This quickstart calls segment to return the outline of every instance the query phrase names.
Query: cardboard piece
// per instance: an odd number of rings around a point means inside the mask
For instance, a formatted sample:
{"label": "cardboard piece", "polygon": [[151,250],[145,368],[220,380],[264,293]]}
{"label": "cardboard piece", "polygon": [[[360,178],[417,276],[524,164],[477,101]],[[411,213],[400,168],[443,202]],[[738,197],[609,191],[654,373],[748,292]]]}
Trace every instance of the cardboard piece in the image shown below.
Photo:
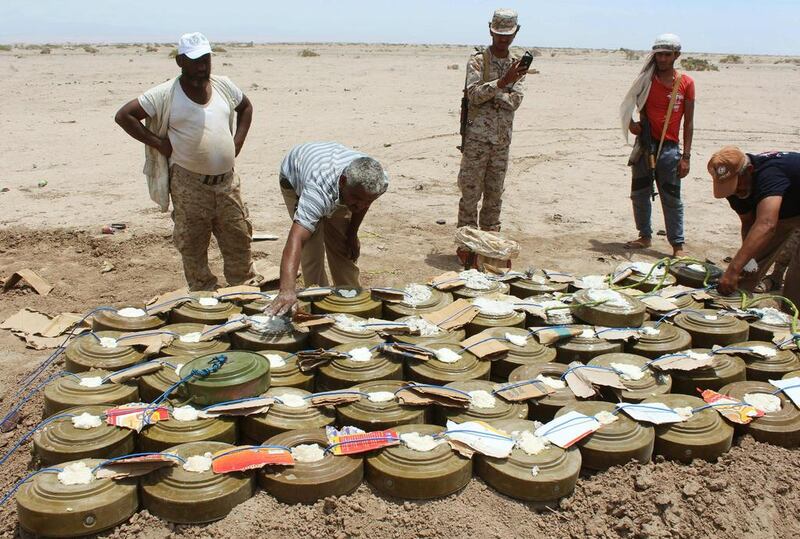
{"label": "cardboard piece", "polygon": [[782,390],[785,395],[793,402],[796,407],[800,408],[800,377],[792,377],[792,378],[777,380],[769,380],[769,383]]}
{"label": "cardboard piece", "polygon": [[157,361],[151,361],[149,362],[145,362],[125,370],[111,374],[107,378],[108,382],[118,384],[152,373],[164,368],[163,364]]}
{"label": "cardboard piece", "polygon": [[371,291],[373,297],[382,301],[396,303],[405,301],[405,291],[391,288],[372,288]]}
{"label": "cardboard piece", "polygon": [[458,273],[454,271],[448,271],[430,280],[428,284],[438,290],[445,291],[460,287],[465,285],[465,281],[461,279]]}
{"label": "cardboard piece", "polygon": [[608,341],[620,341],[627,342],[633,340],[637,340],[642,336],[638,329],[632,328],[613,328],[598,326],[594,328],[597,337]]}
{"label": "cardboard piece", "polygon": [[703,390],[701,394],[702,399],[709,404],[714,405],[713,409],[725,418],[737,424],[748,424],[755,418],[762,417],[764,413],[752,406],[712,390]]}
{"label": "cardboard piece", "polygon": [[298,291],[296,295],[297,298],[300,299],[312,301],[319,300],[333,293],[333,289],[329,287],[314,287]]}
{"label": "cardboard piece", "polygon": [[[26,308],[24,308],[9,317],[0,324],[0,329],[8,329],[16,334],[20,333],[30,335],[36,335],[44,337],[57,337],[62,335],[78,324],[83,319],[83,315],[72,313],[62,313],[52,318],[46,314]],[[81,325],[90,328],[90,322],[84,320]]]}
{"label": "cardboard piece", "polygon": [[678,296],[683,295],[687,293],[692,293],[697,291],[696,289],[682,285],[672,285],[663,288],[658,291],[658,294],[663,298],[669,299],[673,299]]}
{"label": "cardboard piece", "polygon": [[233,416],[243,416],[266,413],[271,405],[274,404],[275,399],[271,397],[259,397],[234,403],[226,404],[221,404],[209,407],[203,410],[203,414],[208,417]]}
{"label": "cardboard piece", "polygon": [[797,343],[793,335],[789,332],[773,332],[774,337],[772,341],[780,350],[795,350],[798,348]]}
{"label": "cardboard piece", "polygon": [[643,421],[655,424],[661,424],[682,422],[686,420],[673,409],[662,403],[635,404],[627,403],[617,403],[616,408],[623,411],[633,419],[637,421]]}
{"label": "cardboard piece", "polygon": [[[257,274],[261,275],[262,281],[257,284],[262,290],[265,289],[273,288],[278,285],[280,278],[280,267],[274,265],[266,266],[262,266],[259,261],[255,261],[255,269]],[[297,278],[302,274],[298,271]]]}
{"label": "cardboard piece", "polygon": [[144,354],[147,356],[156,355],[164,348],[171,344],[176,336],[165,333],[135,332],[121,334],[118,340],[122,339],[121,344],[127,346],[145,346]]}
{"label": "cardboard piece", "polygon": [[444,435],[446,439],[461,442],[477,452],[490,457],[501,458],[507,458],[511,453],[516,442],[505,433],[492,427],[487,423],[480,421],[470,421],[459,423],[447,420]]}
{"label": "cardboard piece", "polygon": [[334,406],[347,404],[359,401],[362,397],[357,393],[358,389],[356,388],[351,388],[348,390],[343,390],[339,392],[321,393],[312,395],[310,399],[310,404],[313,406]]}
{"label": "cardboard piece", "polygon": [[46,296],[51,292],[54,287],[51,285],[32,270],[26,268],[17,271],[5,280],[3,284],[3,292],[7,291],[21,281],[30,286],[38,295]]}
{"label": "cardboard piece", "polygon": [[232,449],[226,449],[212,454],[212,471],[217,474],[246,471],[253,469],[259,469],[267,465],[290,466],[294,465],[294,460],[291,452],[283,449],[254,446],[238,446]]}
{"label": "cardboard piece", "polygon": [[564,339],[574,337],[580,335],[583,330],[578,328],[560,327],[529,327],[532,333],[542,345],[549,345]]}
{"label": "cardboard piece", "polygon": [[219,336],[235,332],[249,326],[251,323],[246,315],[237,314],[231,316],[226,323],[212,326],[204,325],[201,334],[200,341],[210,341]]}
{"label": "cardboard piece", "polygon": [[571,411],[543,425],[536,430],[534,434],[541,437],[545,438],[553,444],[565,449],[569,448],[577,442],[601,428],[601,424],[596,418],[579,413],[575,411]]}
{"label": "cardboard piece", "polygon": [[685,354],[677,353],[675,354],[669,354],[656,359],[650,363],[651,367],[664,371],[671,370],[676,370],[689,371],[710,366],[714,363],[714,357],[708,354],[709,357],[700,359],[690,357]]}
{"label": "cardboard piece", "polygon": [[471,400],[470,396],[463,392],[449,388],[438,386],[421,385],[412,382],[396,393],[396,397],[401,404],[412,405],[426,405],[437,404],[441,406],[455,408],[468,408],[470,404]]}
{"label": "cardboard piece", "polygon": [[579,375],[585,380],[594,385],[610,387],[620,389],[626,389],[626,387],[618,373],[609,370],[593,368],[592,366],[586,366],[578,369]]}
{"label": "cardboard piece", "polygon": [[559,272],[554,270],[544,269],[543,271],[548,280],[554,283],[565,284],[573,283],[576,279],[574,275],[562,272]]}
{"label": "cardboard piece", "polygon": [[505,384],[498,386],[495,390],[495,394],[508,401],[515,402],[524,401],[542,397],[554,392],[555,390],[539,380],[534,379],[525,381]]}
{"label": "cardboard piece", "polygon": [[422,317],[429,322],[436,325],[445,330],[457,329],[462,327],[473,320],[480,312],[479,308],[470,303],[464,299],[459,299],[439,310],[429,313],[422,314]]}
{"label": "cardboard piece", "polygon": [[216,298],[224,297],[224,299],[228,301],[243,300],[253,300],[264,299],[261,288],[256,286],[242,285],[235,286],[220,288],[215,291],[213,295]]}
{"label": "cardboard piece", "polygon": [[480,359],[489,360],[495,360],[507,355],[510,349],[501,338],[493,337],[489,335],[485,332],[481,332],[461,342],[460,345],[467,351],[471,353]]}
{"label": "cardboard piece", "polygon": [[451,449],[462,456],[468,459],[472,459],[476,451],[466,444],[460,441],[453,439],[448,438],[447,442]]}
{"label": "cardboard piece", "polygon": [[144,413],[148,415],[146,424],[152,424],[161,421],[169,420],[169,411],[164,407],[160,406],[156,407],[146,403],[129,403],[105,410],[106,420],[107,424],[123,428],[128,428],[139,433],[145,425],[145,420]]}
{"label": "cardboard piece", "polygon": [[320,349],[315,350],[297,352],[298,366],[303,373],[312,371],[318,367],[336,359],[346,359],[350,356],[346,353],[330,350]]}
{"label": "cardboard piece", "polygon": [[184,287],[170,292],[165,293],[150,299],[147,303],[146,312],[151,315],[169,312],[172,309],[190,300],[188,288]]}
{"label": "cardboard piece", "polygon": [[[577,398],[589,398],[593,396],[597,393],[594,387],[590,382],[579,375],[579,370],[573,370],[570,368],[564,376],[564,380],[569,388]],[[569,367],[573,367],[572,363]]]}
{"label": "cardboard piece", "polygon": [[694,300],[701,302],[714,299],[711,295],[707,292],[703,290],[699,290],[691,294]]}
{"label": "cardboard piece", "polygon": [[329,438],[332,446],[331,451],[334,455],[350,455],[363,453],[390,446],[399,445],[400,441],[400,437],[396,430],[388,429],[387,430],[361,433],[348,435],[335,435]]}
{"label": "cardboard piece", "polygon": [[95,474],[96,478],[101,479],[118,479],[143,476],[161,468],[177,465],[179,461],[164,454],[153,454],[116,460],[103,465]]}
{"label": "cardboard piece", "polygon": [[312,314],[302,310],[297,310],[292,317],[292,320],[296,328],[305,328],[317,326],[330,325],[336,321],[331,317],[326,315]]}
{"label": "cardboard piece", "polygon": [[417,345],[400,343],[395,342],[390,344],[384,344],[380,349],[381,353],[402,359],[413,359],[421,361],[427,361],[435,358],[435,352],[429,349]]}
{"label": "cardboard piece", "polygon": [[638,298],[641,301],[648,307],[661,313],[666,313],[674,310],[678,308],[676,304],[672,301],[659,295],[645,295]]}

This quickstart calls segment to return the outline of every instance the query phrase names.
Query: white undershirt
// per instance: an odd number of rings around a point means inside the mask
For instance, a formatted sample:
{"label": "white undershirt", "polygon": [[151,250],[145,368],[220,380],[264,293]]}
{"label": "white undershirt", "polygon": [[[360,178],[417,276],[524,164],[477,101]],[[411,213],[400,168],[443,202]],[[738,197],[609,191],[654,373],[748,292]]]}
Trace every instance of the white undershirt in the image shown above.
{"label": "white undershirt", "polygon": [[235,149],[232,133],[229,126],[230,108],[224,97],[212,88],[211,100],[205,105],[198,104],[187,97],[180,84],[176,84],[169,120],[168,134],[173,150],[169,164],[176,164],[186,169],[199,174],[216,175],[228,172],[234,167]]}

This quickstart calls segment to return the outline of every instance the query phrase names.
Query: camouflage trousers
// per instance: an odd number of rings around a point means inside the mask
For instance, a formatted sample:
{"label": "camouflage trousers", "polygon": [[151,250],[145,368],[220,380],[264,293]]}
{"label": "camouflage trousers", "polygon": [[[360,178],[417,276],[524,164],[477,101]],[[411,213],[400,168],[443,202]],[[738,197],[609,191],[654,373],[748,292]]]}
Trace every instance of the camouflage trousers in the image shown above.
{"label": "camouflage trousers", "polygon": [[[783,290],[783,295],[796,304],[800,304],[800,242],[791,244],[800,227],[800,216],[779,220],[773,237],[757,256],[756,261],[759,267],[755,272],[742,274],[739,286],[743,290],[752,291],[765,275],[773,262],[782,257],[787,267]],[[788,311],[787,305],[782,305],[783,309]]]}
{"label": "camouflage trousers", "polygon": [[[499,231],[501,226],[500,218],[504,188],[504,182],[508,164],[509,144],[496,144],[467,137],[464,144],[458,180],[461,196],[458,213],[458,227],[467,226],[492,231]],[[483,198],[479,215],[477,206]]]}
{"label": "camouflage trousers", "polygon": [[185,276],[190,290],[215,290],[218,285],[216,276],[211,272],[208,262],[208,250],[212,233],[216,239],[223,258],[224,272],[228,285],[256,284],[259,280],[255,270],[251,254],[252,227],[247,209],[241,200],[239,175],[234,172],[228,173],[221,182],[215,185],[205,185],[201,176],[174,164],[170,172],[170,193],[174,209],[172,215],[174,224],[173,241],[182,258]]}

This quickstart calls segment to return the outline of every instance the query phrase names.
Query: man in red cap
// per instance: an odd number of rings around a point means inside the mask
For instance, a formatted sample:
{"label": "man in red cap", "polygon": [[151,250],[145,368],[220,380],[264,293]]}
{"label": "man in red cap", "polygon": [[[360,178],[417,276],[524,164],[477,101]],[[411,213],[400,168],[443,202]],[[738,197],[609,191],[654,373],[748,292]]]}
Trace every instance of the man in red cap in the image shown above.
{"label": "man in red cap", "polygon": [[[722,294],[729,294],[738,289],[752,291],[766,272],[794,231],[800,228],[800,152],[771,152],[759,154],[746,154],[737,147],[727,146],[715,153],[708,162],[708,170],[713,180],[714,198],[726,198],[741,220],[742,244],[719,282],[718,289]],[[800,303],[800,246],[793,255],[787,270],[783,295],[796,304]]]}

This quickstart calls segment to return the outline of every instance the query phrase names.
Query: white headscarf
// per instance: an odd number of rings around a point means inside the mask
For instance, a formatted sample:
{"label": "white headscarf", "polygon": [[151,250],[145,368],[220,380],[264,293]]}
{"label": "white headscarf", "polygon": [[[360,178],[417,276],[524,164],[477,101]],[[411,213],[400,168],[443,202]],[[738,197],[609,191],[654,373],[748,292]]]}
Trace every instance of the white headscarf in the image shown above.
{"label": "white headscarf", "polygon": [[677,52],[681,50],[681,44],[680,39],[676,34],[660,34],[656,39],[651,51],[647,56],[640,72],[627,93],[620,107],[620,118],[624,140],[629,144],[629,124],[632,119],[634,110],[641,112],[646,104],[655,70],[655,52]]}

